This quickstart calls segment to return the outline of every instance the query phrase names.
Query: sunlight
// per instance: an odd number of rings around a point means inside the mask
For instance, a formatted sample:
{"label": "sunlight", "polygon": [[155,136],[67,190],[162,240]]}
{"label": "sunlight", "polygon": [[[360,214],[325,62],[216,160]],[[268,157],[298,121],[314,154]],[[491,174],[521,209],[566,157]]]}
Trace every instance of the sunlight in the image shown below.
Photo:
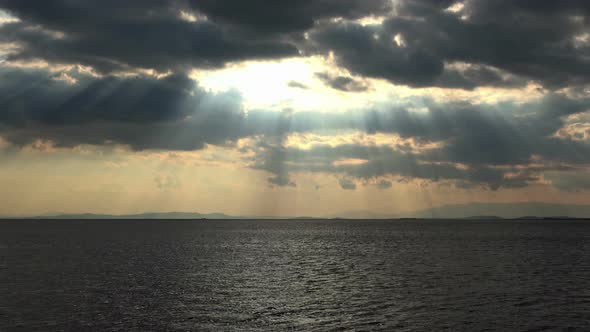
{"label": "sunlight", "polygon": [[0,10],[0,26],[4,24],[17,22],[21,21],[19,19],[13,16],[12,16],[4,11]]}
{"label": "sunlight", "polygon": [[301,59],[290,59],[281,61],[273,62],[255,61],[231,65],[224,69],[211,71],[205,70],[193,71],[192,77],[198,80],[200,84],[209,89],[217,91],[227,90],[232,88],[237,89],[248,99],[254,103],[266,103],[275,104],[293,97],[297,91],[289,88],[288,83],[291,81],[297,81],[304,84],[309,82],[313,75],[309,62]]}
{"label": "sunlight", "polygon": [[329,111],[339,111],[363,107],[377,100],[386,98],[365,98],[374,91],[359,93],[348,93],[334,89],[325,85],[315,74],[328,72],[340,75],[339,71],[330,60],[322,57],[305,57],[307,58],[288,59],[277,61],[252,61],[229,65],[225,69],[217,70],[194,70],[190,76],[205,88],[217,92],[232,90],[236,90],[242,95],[246,109],[264,109],[278,111],[289,109],[296,111],[312,111],[316,110]]}
{"label": "sunlight", "polygon": [[0,301],[0,330],[187,330],[323,331],[328,330],[492,330],[587,329],[590,280],[590,253],[585,246],[590,233],[590,135],[590,1],[409,0],[115,0],[0,0],[0,265],[4,302]]}

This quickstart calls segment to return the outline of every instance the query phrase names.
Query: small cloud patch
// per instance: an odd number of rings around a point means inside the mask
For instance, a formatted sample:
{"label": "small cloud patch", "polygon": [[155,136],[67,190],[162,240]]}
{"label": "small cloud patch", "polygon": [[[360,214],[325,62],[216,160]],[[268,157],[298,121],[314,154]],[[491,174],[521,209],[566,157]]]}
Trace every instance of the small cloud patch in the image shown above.
{"label": "small cloud patch", "polygon": [[348,179],[341,179],[340,178],[339,183],[342,189],[347,190],[356,190],[357,187],[355,182],[352,181]]}

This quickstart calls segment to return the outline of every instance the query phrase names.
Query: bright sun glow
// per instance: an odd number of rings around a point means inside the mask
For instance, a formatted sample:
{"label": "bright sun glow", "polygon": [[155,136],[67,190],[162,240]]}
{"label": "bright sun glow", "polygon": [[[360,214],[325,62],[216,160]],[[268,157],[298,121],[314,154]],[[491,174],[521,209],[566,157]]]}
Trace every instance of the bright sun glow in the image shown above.
{"label": "bright sun glow", "polygon": [[243,99],[245,110],[260,109],[282,111],[288,109],[298,112],[305,111],[337,112],[367,108],[373,108],[410,98],[432,98],[439,101],[461,100],[475,102],[496,102],[508,99],[514,99],[522,101],[538,98],[540,93],[536,84],[530,84],[521,88],[511,89],[484,87],[473,90],[443,89],[435,87],[416,89],[406,86],[393,84],[382,79],[365,79],[369,86],[367,91],[353,93],[340,91],[329,87],[317,77],[317,73],[329,73],[333,76],[351,76],[348,72],[336,66],[333,59],[329,57],[308,57],[287,59],[276,61],[251,61],[228,65],[226,68],[211,70],[194,70],[191,75],[203,88],[216,92],[234,90],[239,92]]}
{"label": "bright sun glow", "polygon": [[[451,204],[524,201],[589,203],[590,179],[590,36],[589,17],[578,1],[553,1],[550,7],[530,0],[526,6],[509,1],[459,0],[444,1],[396,0],[239,1],[193,0],[103,1],[99,8],[94,1],[46,1],[0,0],[0,215],[30,215],[58,210],[69,212],[139,213],[147,210],[217,212],[248,216],[324,216],[356,210],[393,214]],[[519,39],[530,41],[515,47]]]}
{"label": "bright sun glow", "polygon": [[[317,60],[311,59],[288,59],[283,61],[271,62],[249,62],[232,65],[223,70],[207,71],[194,71],[192,76],[204,87],[216,91],[224,91],[230,89],[238,90],[244,98],[248,108],[267,108],[280,109],[292,107],[294,103],[307,108],[314,108],[323,105],[323,97],[319,95],[315,97],[316,93],[308,93],[306,88],[314,84],[314,70],[319,65]],[[296,82],[302,85],[296,88],[290,87],[290,82]]]}
{"label": "bright sun glow", "polygon": [[334,71],[334,67],[326,59],[319,57],[307,57],[309,58],[288,59],[274,62],[254,61],[231,65],[221,70],[194,70],[191,76],[202,86],[207,89],[218,92],[233,89],[238,91],[244,99],[244,106],[248,109],[270,109],[278,111],[286,109],[292,109],[298,111],[340,111],[344,109],[352,109],[367,106],[369,101],[373,101],[380,98],[358,98],[375,92],[370,90],[362,93],[345,93],[326,86],[315,74]]}

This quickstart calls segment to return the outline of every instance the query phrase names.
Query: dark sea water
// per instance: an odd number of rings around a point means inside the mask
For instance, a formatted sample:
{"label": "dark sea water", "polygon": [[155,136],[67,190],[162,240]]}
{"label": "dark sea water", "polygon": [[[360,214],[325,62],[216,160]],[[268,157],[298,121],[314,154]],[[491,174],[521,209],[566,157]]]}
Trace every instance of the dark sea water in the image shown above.
{"label": "dark sea water", "polygon": [[590,331],[590,222],[560,221],[154,221],[0,221],[0,331],[165,330],[226,331],[332,331],[341,330],[430,331],[434,330],[465,331],[497,330],[502,331],[573,330]]}

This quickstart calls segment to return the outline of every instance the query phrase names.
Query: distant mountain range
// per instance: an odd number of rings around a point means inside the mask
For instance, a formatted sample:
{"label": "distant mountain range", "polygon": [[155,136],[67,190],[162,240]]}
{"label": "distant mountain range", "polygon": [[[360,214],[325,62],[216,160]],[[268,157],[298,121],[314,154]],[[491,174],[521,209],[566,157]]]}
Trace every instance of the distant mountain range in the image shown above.
{"label": "distant mountain range", "polygon": [[481,219],[520,218],[542,218],[555,217],[590,218],[590,205],[553,204],[543,203],[469,203],[467,204],[449,205],[402,214],[379,214],[368,211],[356,211],[334,215],[336,217],[359,219],[421,218],[458,218]]}
{"label": "distant mountain range", "polygon": [[[543,218],[590,218],[590,205],[549,204],[545,203],[470,203],[468,204],[450,205],[400,214],[382,214],[369,211],[354,211],[325,216],[315,217],[319,219],[333,218],[354,219],[388,219],[421,218],[482,219],[490,220],[506,218],[524,218],[528,219]],[[220,213],[210,213],[206,214],[187,212],[165,212],[161,213],[149,213],[122,215],[98,214],[72,214],[54,213],[25,218],[32,219],[314,219],[314,217],[286,217],[258,216],[233,216]],[[0,218],[14,218],[6,215]]]}
{"label": "distant mountain range", "polygon": [[206,214],[186,212],[173,212],[153,213],[149,213],[122,215],[100,214],[53,214],[31,217],[35,219],[240,219],[245,217],[239,217],[231,216],[221,213],[214,213]]}

